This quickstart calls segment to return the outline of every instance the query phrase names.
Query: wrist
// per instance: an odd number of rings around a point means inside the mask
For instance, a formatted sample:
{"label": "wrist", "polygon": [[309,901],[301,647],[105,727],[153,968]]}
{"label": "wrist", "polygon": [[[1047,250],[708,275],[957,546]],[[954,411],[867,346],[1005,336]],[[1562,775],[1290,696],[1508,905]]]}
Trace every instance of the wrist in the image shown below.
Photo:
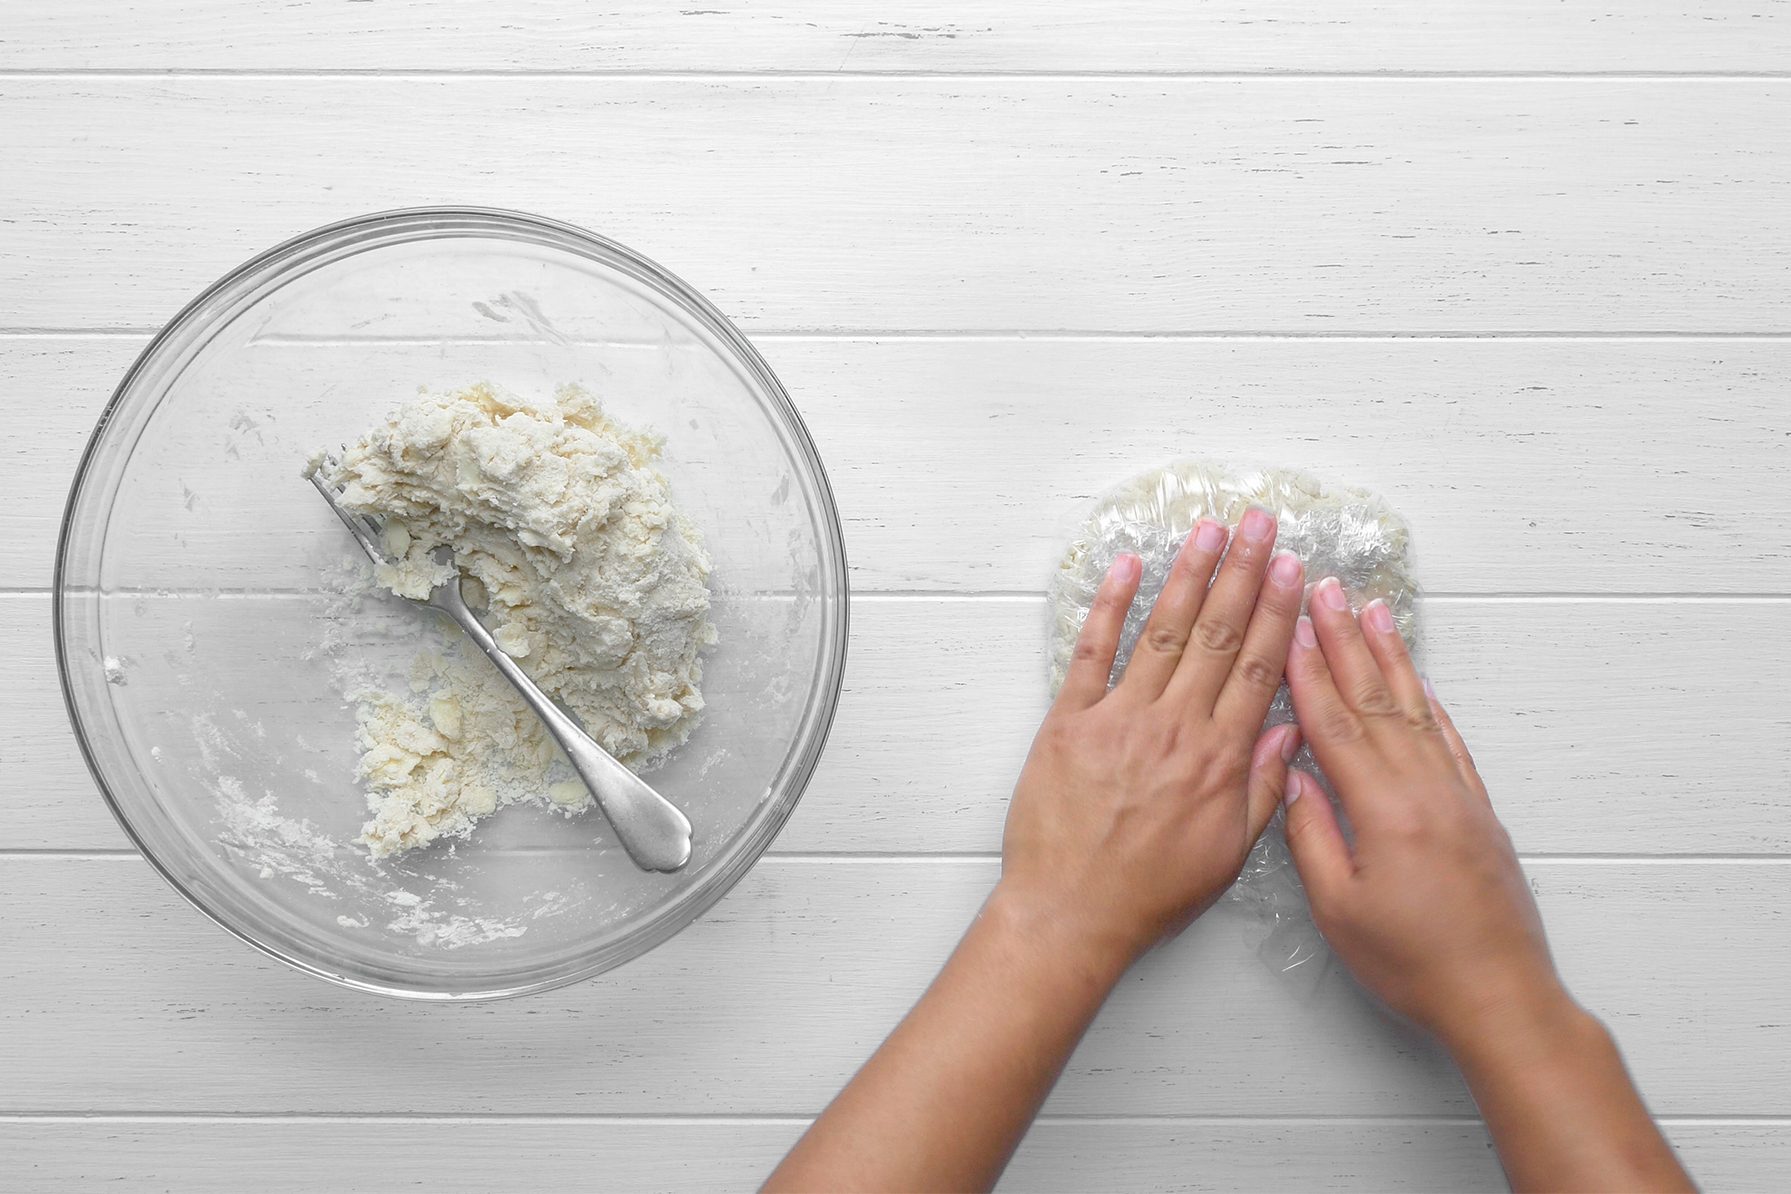
{"label": "wrist", "polygon": [[1026,893],[1006,879],[998,882],[979,915],[979,922],[1052,966],[1104,990],[1112,987],[1143,951],[1132,935],[1102,923],[1098,918],[1078,914]]}
{"label": "wrist", "polygon": [[1438,1035],[1461,1069],[1470,1077],[1512,1067],[1538,1069],[1609,1042],[1601,1023],[1577,1004],[1558,981],[1547,981],[1488,1000],[1471,1016]]}

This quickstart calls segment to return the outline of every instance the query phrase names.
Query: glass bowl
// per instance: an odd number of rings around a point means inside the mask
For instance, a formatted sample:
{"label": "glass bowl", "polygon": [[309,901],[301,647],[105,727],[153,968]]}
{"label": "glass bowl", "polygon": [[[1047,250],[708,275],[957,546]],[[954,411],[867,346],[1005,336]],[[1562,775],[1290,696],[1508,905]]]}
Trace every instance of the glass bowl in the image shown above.
{"label": "glass bowl", "polygon": [[[200,295],[151,341],[106,407],[76,475],[62,526],[54,584],[55,631],[62,685],[78,739],[106,800],[144,855],[183,896],[235,935],[297,968],[353,988],[424,999],[477,999],[523,994],[581,980],[636,957],[687,925],[745,874],[791,813],[817,761],[838,699],[847,639],[847,573],[839,519],[815,448],[774,373],[735,328],[692,288],[628,249],[577,228],[521,213],[471,209],[420,209],[365,216],[305,234],[250,261]],[[368,810],[358,781],[355,713],[342,688],[343,661],[393,674],[443,627],[429,613],[365,590],[366,571],[345,531],[300,473],[310,453],[358,438],[418,387],[451,391],[482,380],[522,393],[577,382],[619,420],[664,434],[663,473],[712,554],[716,647],[705,657],[704,715],[690,741],[647,777],[694,822],[694,857],[675,875],[637,871],[595,808],[573,818],[521,803],[485,819],[469,841],[429,847],[375,865],[355,841]]]}

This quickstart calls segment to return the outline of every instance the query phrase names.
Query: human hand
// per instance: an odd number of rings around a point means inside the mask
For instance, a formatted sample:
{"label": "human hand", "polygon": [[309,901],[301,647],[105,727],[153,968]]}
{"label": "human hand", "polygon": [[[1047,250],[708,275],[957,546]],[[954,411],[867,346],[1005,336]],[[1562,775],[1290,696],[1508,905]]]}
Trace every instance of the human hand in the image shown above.
{"label": "human hand", "polygon": [[1043,918],[1122,965],[1191,921],[1231,884],[1278,803],[1299,732],[1292,724],[1261,733],[1262,723],[1281,678],[1302,594],[1302,565],[1289,552],[1271,556],[1276,530],[1273,517],[1255,508],[1247,513],[1228,552],[1224,526],[1204,519],[1185,540],[1119,684],[1107,688],[1124,621],[1139,585],[1141,562],[1130,554],[1115,559],[1088,614],[1063,686],[1034,742],[1009,806],[997,900]]}
{"label": "human hand", "polygon": [[1337,792],[1355,832],[1354,850],[1344,840],[1331,805],[1312,777],[1293,774],[1287,784],[1287,838],[1320,930],[1359,981],[1394,1009],[1453,1046],[1570,1004],[1554,969],[1533,897],[1468,751],[1450,719],[1415,669],[1385,603],[1371,602],[1356,619],[1338,582],[1330,577],[1317,586],[1295,633],[1286,670],[1300,727]]}

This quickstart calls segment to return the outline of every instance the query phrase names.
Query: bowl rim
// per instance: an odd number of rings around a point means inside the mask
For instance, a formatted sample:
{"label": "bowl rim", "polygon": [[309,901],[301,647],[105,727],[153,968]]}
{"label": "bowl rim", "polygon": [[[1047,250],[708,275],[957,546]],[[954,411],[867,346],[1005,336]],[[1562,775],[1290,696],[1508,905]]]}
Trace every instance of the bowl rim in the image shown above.
{"label": "bowl rim", "polygon": [[[128,367],[102,409],[74,471],[60,521],[50,593],[53,646],[63,703],[84,763],[111,812],[139,854],[182,898],[231,936],[297,970],[343,988],[412,1001],[441,1002],[491,1001],[550,991],[587,980],[642,956],[695,922],[740,881],[770,847],[807,790],[831,732],[842,689],[850,635],[850,577],[843,530],[832,486],[808,428],[780,380],[753,344],[706,296],[652,259],[612,239],[570,223],[518,210],[468,205],[433,205],[378,211],[331,222],[286,239],[235,266],[194,296],[150,338]],[[384,228],[407,223],[436,232],[522,231],[595,250],[595,257],[612,256],[641,273],[718,336],[763,389],[785,422],[786,438],[806,466],[820,513],[822,557],[835,559],[837,621],[820,645],[822,674],[795,738],[800,749],[784,762],[790,774],[781,800],[767,804],[698,883],[652,914],[629,936],[600,946],[585,963],[548,978],[509,986],[460,990],[395,985],[357,977],[284,951],[237,926],[190,891],[140,837],[103,773],[77,703],[66,637],[67,570],[75,514],[106,429],[142,374],[177,335],[200,325],[210,303],[285,261]],[[426,231],[414,240],[432,239]]]}

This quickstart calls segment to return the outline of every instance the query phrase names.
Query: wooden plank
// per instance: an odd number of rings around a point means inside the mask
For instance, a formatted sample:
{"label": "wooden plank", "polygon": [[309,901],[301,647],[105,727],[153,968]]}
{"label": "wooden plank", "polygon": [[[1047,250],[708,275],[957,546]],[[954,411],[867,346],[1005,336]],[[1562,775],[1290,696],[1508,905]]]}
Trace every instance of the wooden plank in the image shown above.
{"label": "wooden plank", "polygon": [[[512,1187],[522,1166],[537,1188],[734,1192],[752,1185],[773,1167],[806,1124],[803,1120],[676,1121],[577,1119],[276,1119],[176,1120],[101,1118],[0,1120],[0,1181],[48,1194],[114,1182],[201,1194],[238,1194],[246,1170],[265,1194],[395,1189],[486,1190]],[[1427,1121],[1221,1120],[1079,1121],[1047,1120],[1036,1125],[1005,1174],[1002,1190],[1073,1194],[1104,1191],[1498,1191],[1506,1188],[1483,1129],[1474,1122]],[[1707,1190],[1764,1189],[1791,1183],[1791,1126],[1784,1123],[1670,1121],[1663,1125],[1689,1168]]]}
{"label": "wooden plank", "polygon": [[[1447,601],[1429,606],[1426,665],[1454,709],[1521,851],[1544,853],[1791,853],[1791,826],[1780,814],[1779,783],[1791,769],[1791,671],[1778,644],[1791,640],[1791,602]],[[996,852],[1009,790],[1044,709],[1043,604],[1035,599],[867,599],[856,604],[846,686],[824,759],[797,812],[776,843],[784,852]],[[0,769],[12,794],[0,849],[101,849],[126,846],[81,762],[55,689],[46,597],[0,598],[0,650],[15,681],[0,689],[0,720],[13,729],[0,743]],[[242,666],[255,676],[277,675],[285,664],[244,644]]]}
{"label": "wooden plank", "polygon": [[[647,957],[578,988],[488,1006],[410,1005],[339,991],[226,941],[135,859],[11,858],[0,872],[0,899],[13,913],[0,921],[0,1042],[5,1106],[42,1112],[303,1113],[813,1114],[923,988],[996,875],[992,860],[766,860],[702,921]],[[1255,958],[1255,926],[1239,915],[1219,913],[1140,965],[1121,986],[1071,1063],[1047,1110],[1058,1115],[1469,1115],[1470,1102],[1445,1057],[1373,1008],[1336,969],[1299,983]],[[1578,996],[1611,1022],[1655,1111],[1664,1116],[1784,1116],[1791,1112],[1791,1028],[1777,1012],[1788,973],[1784,910],[1791,901],[1791,863],[1559,863],[1529,864],[1557,956]]]}
{"label": "wooden plank", "polygon": [[500,10],[469,0],[388,0],[376,5],[243,6],[226,0],[153,0],[133,5],[131,21],[122,26],[105,4],[14,0],[0,69],[624,71],[628,70],[825,71],[1249,71],[1358,70],[1579,71],[1783,70],[1791,47],[1791,24],[1776,4],[1735,0],[1632,0],[1618,8],[1585,0],[1481,0],[1441,6],[1414,0],[1332,0],[1320,12],[1291,0],[1188,4],[1172,0],[1127,0],[1102,6],[1098,16],[1067,6],[1004,1],[966,7],[929,0],[874,15],[821,0],[732,3],[724,9],[675,7],[638,0],[613,0],[600,11],[543,0],[513,0]]}
{"label": "wooden plank", "polygon": [[[1520,851],[1557,853],[1780,853],[1791,851],[1791,832],[1780,815],[1779,778],[1791,770],[1791,680],[1774,644],[1791,633],[1791,603],[1655,603],[1446,601],[1428,607],[1426,666],[1464,730]],[[777,844],[786,851],[998,851],[1007,797],[1044,708],[1043,609],[1039,602],[863,602],[856,608],[853,653],[834,733],[810,792]]]}
{"label": "wooden plank", "polygon": [[1761,150],[1791,133],[1791,84],[1772,80],[1589,80],[828,78],[172,77],[155,80],[18,76],[4,80],[0,156],[13,165],[0,202],[0,328],[153,327],[221,272],[288,235],[350,214],[445,201],[525,208],[585,224],[636,247],[688,278],[754,330],[1074,329],[1092,331],[1784,331],[1791,327],[1791,232],[1779,216],[1791,157]]}
{"label": "wooden plank", "polygon": [[[1176,456],[1299,464],[1324,477],[1379,489],[1413,521],[1424,581],[1437,592],[1783,592],[1791,589],[1791,420],[1781,385],[1791,366],[1791,340],[901,340],[767,339],[762,346],[801,410],[825,458],[846,529],[855,590],[1039,590],[1081,512],[1099,491],[1133,472]],[[0,337],[0,384],[37,400],[20,404],[0,455],[15,485],[0,515],[0,563],[10,586],[45,586],[62,503],[81,445],[140,342],[126,337]],[[207,514],[252,503],[254,525],[275,529],[312,510],[293,465],[317,445],[288,414],[341,381],[341,357],[322,345],[280,347],[264,372],[282,388],[243,409],[280,411],[260,457],[223,461],[213,439],[193,445],[194,465],[262,468],[287,486],[243,486],[235,502],[189,509],[182,483],[204,491],[217,480],[203,471],[163,487],[166,509],[151,524],[180,532],[188,568],[230,568],[240,550],[202,550],[236,528],[206,530]],[[423,381],[451,386],[517,369],[525,379],[541,371],[513,344],[436,345],[355,383],[397,397]],[[591,358],[620,369],[616,352]]]}
{"label": "wooden plank", "polygon": [[1124,341],[887,342],[843,351],[831,343],[775,342],[766,349],[803,408],[837,484],[861,587],[1037,589],[1050,574],[1072,529],[1095,495],[1131,474],[1178,456],[1288,464],[1381,492],[1411,520],[1426,586],[1441,592],[1783,591],[1791,579],[1791,419],[1779,383],[1791,366],[1791,343],[1780,341]]}
{"label": "wooden plank", "polygon": [[0,439],[0,467],[5,469],[7,501],[0,502],[0,561],[7,588],[48,587],[62,514],[81,454],[109,397],[143,343],[118,338],[86,339],[0,338],[0,385],[19,398],[6,404],[10,433]]}

